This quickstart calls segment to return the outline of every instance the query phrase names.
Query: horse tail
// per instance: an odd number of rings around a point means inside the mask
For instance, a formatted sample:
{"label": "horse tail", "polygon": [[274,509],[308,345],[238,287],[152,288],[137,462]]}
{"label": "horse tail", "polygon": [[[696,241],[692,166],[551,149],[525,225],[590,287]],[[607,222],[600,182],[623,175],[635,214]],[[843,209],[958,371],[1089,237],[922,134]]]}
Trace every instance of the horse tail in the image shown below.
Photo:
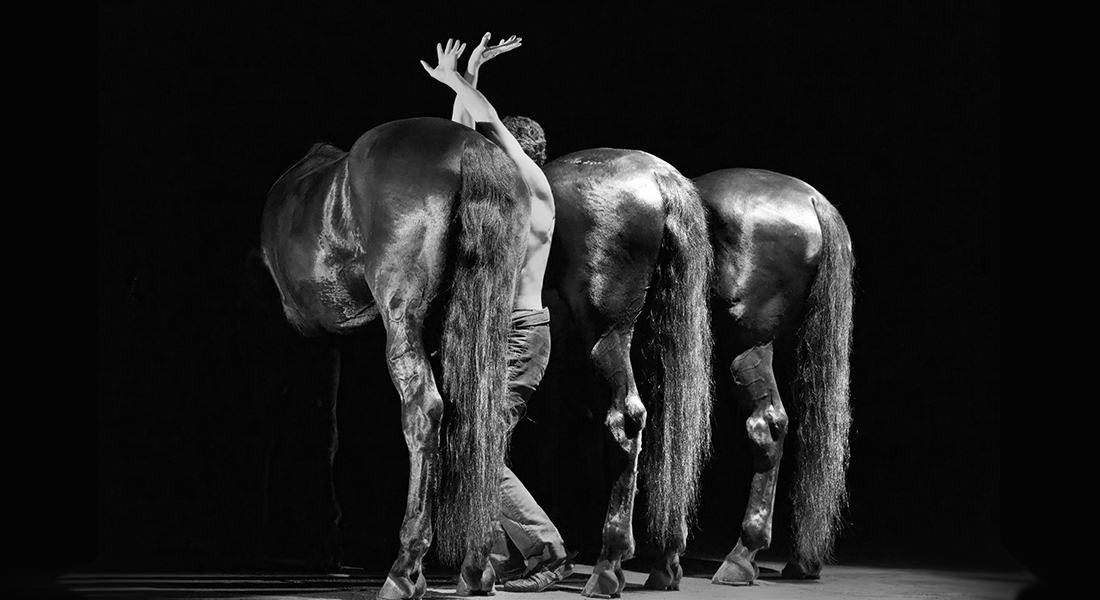
{"label": "horse tail", "polygon": [[466,143],[461,160],[461,184],[454,215],[452,242],[454,262],[451,299],[447,304],[441,341],[443,393],[451,409],[444,420],[441,481],[436,503],[438,543],[436,552],[446,564],[459,565],[467,551],[482,547],[491,536],[492,524],[499,514],[500,471],[504,461],[511,424],[509,398],[507,392],[507,342],[518,275],[524,254],[529,203],[516,194],[516,167],[506,155],[487,140],[473,138]]}
{"label": "horse tail", "polygon": [[817,273],[810,290],[805,317],[798,335],[797,368],[793,391],[799,410],[797,465],[792,489],[794,558],[801,562],[820,563],[831,558],[835,533],[842,523],[840,514],[847,501],[846,473],[849,459],[848,437],[851,420],[849,401],[849,367],[853,322],[853,286],[855,259],[848,230],[837,209],[820,194],[813,201],[822,232],[822,250]]}
{"label": "horse tail", "polygon": [[709,300],[713,255],[708,235],[705,209],[693,182],[676,172],[657,175],[656,179],[665,203],[665,227],[652,287],[647,325],[651,332],[647,354],[657,359],[651,371],[652,398],[648,429],[651,439],[644,447],[642,470],[647,492],[647,523],[650,539],[661,544],[680,539],[684,526],[693,524],[699,499],[699,479],[710,454],[713,383],[711,364],[712,339]]}

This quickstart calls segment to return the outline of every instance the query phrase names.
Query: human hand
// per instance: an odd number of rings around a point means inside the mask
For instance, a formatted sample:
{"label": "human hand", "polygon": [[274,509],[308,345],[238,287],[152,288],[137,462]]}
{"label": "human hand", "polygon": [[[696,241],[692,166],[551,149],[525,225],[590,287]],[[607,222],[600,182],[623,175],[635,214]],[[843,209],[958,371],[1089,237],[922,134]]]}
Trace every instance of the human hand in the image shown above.
{"label": "human hand", "polygon": [[437,43],[436,47],[437,53],[437,66],[433,68],[429,64],[422,60],[420,62],[424,69],[434,78],[445,83],[448,76],[452,74],[457,74],[457,61],[465,49],[466,45],[456,40],[448,39],[446,46],[444,47]]}
{"label": "human hand", "polygon": [[522,39],[514,35],[507,39],[502,39],[496,46],[486,47],[492,35],[488,32],[483,35],[480,42],[472,51],[468,62],[467,69],[471,73],[475,72],[481,65],[500,54],[510,51],[521,46]]}

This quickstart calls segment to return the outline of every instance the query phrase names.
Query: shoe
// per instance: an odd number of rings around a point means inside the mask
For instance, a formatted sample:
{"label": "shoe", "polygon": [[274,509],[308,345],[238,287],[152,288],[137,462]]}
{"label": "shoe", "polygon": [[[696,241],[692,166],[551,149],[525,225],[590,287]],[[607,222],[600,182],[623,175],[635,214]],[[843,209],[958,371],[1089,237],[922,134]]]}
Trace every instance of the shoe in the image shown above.
{"label": "shoe", "polygon": [[519,566],[506,570],[498,571],[496,575],[496,584],[503,584],[516,579],[522,579],[526,571],[525,565],[520,564]]}
{"label": "shoe", "polygon": [[571,576],[573,572],[573,559],[577,552],[573,552],[563,558],[544,565],[536,571],[524,577],[511,580],[504,583],[502,589],[510,592],[533,593],[541,592]]}

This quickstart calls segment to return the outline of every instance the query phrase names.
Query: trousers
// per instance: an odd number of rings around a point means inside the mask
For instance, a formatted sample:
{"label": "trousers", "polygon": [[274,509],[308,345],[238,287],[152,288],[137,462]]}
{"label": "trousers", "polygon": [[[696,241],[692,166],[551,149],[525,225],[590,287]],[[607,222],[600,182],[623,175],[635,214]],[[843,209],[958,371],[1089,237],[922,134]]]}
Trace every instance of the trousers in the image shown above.
{"label": "trousers", "polygon": [[[508,467],[503,466],[501,481],[501,509],[490,560],[498,576],[515,575],[544,562],[564,557],[566,553],[563,540],[558,530],[524,485]],[[508,366],[509,376],[508,392],[514,405],[521,408],[515,413],[516,419],[544,376],[550,353],[549,309],[538,310],[528,309],[515,309],[512,314],[512,324],[508,342],[509,348]]]}

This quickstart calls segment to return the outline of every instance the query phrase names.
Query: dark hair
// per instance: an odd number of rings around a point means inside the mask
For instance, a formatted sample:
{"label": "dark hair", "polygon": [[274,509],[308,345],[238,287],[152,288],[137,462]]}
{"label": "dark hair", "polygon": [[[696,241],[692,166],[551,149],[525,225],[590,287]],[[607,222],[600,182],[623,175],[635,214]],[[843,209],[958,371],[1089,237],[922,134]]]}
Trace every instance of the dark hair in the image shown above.
{"label": "dark hair", "polygon": [[502,119],[502,123],[517,140],[524,151],[540,168],[546,162],[546,138],[542,127],[535,120],[521,116],[507,116]]}

